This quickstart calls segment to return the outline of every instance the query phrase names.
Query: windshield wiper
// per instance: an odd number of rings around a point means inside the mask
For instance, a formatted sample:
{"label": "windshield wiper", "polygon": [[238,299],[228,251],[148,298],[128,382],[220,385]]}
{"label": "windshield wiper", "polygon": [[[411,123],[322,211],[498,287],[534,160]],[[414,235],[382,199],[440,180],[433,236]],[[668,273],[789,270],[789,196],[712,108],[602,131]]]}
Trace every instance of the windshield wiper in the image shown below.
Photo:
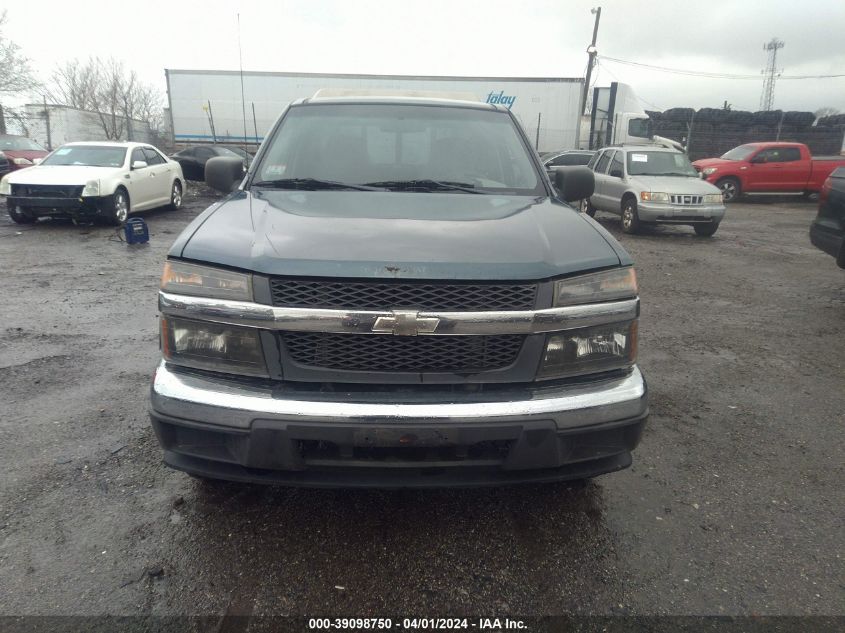
{"label": "windshield wiper", "polygon": [[452,181],[437,181],[429,179],[419,179],[417,180],[403,180],[372,182],[365,184],[369,186],[380,187],[400,191],[460,191],[475,194],[482,194],[483,192],[474,189],[475,184]]}
{"label": "windshield wiper", "polygon": [[345,190],[378,191],[384,189],[377,187],[310,178],[288,178],[274,180],[253,182],[250,186],[284,189],[313,190]]}

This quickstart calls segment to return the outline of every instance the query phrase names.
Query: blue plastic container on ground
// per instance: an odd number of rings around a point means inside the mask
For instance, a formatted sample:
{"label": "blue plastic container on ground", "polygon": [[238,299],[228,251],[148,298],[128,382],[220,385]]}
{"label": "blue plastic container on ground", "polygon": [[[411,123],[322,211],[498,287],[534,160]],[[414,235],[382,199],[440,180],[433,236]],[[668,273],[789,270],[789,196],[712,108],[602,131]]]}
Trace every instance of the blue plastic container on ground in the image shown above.
{"label": "blue plastic container on ground", "polygon": [[126,242],[129,244],[141,244],[149,242],[149,230],[147,224],[140,218],[132,218],[127,221],[124,227]]}

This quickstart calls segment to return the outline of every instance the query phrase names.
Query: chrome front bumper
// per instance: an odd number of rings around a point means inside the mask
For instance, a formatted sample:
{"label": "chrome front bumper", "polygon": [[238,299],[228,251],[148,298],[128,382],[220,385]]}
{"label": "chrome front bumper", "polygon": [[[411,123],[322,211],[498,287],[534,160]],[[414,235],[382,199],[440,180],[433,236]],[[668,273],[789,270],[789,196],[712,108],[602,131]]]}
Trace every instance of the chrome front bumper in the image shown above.
{"label": "chrome front bumper", "polygon": [[152,387],[151,421],[164,451],[164,460],[169,466],[202,477],[258,483],[328,487],[426,487],[494,485],[581,479],[619,470],[631,465],[631,452],[639,442],[648,414],[646,382],[636,367],[629,375],[580,384],[507,389],[472,394],[423,391],[331,393],[288,391],[291,385],[261,386],[170,369],[163,363],[157,370]]}
{"label": "chrome front bumper", "polygon": [[648,409],[646,382],[637,366],[626,376],[563,386],[543,386],[541,382],[533,389],[500,390],[478,394],[463,394],[444,391],[439,397],[435,393],[419,392],[412,398],[380,393],[369,394],[336,392],[331,393],[282,391],[276,388],[175,370],[162,361],[155,374],[151,390],[151,413],[230,428],[248,430],[256,419],[276,419],[288,421],[352,424],[402,423],[447,424],[461,423],[480,424],[512,421],[553,420],[558,429],[592,426],[644,416]]}
{"label": "chrome front bumper", "polygon": [[705,222],[720,222],[724,217],[726,209],[724,205],[678,205],[659,203],[638,202],[637,211],[640,220],[646,222],[684,223]]}

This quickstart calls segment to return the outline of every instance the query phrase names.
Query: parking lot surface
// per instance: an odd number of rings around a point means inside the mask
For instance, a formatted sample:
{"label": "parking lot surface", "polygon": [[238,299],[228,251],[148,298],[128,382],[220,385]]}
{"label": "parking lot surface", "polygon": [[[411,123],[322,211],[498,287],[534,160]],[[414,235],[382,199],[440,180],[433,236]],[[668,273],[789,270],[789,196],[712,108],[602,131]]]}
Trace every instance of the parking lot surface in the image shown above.
{"label": "parking lot surface", "polygon": [[566,484],[477,490],[393,491],[302,490],[229,484],[206,486],[165,467],[145,410],[150,377],[158,359],[157,284],[165,254],[179,231],[214,198],[205,190],[189,189],[184,210],[146,213],[152,236],[148,246],[126,246],[112,228],[50,221],[22,228],[0,218],[2,322],[0,330],[0,614],[140,614],[422,615],[669,614],[842,614],[845,603],[845,546],[842,444],[845,395],[845,272],[809,244],[808,229],[816,204],[796,201],[733,204],[714,238],[696,238],[689,227],[661,227],[636,236],[622,235],[617,218],[597,216],[634,256],[641,284],[640,362],[651,389],[652,414],[632,468],[582,485]]}

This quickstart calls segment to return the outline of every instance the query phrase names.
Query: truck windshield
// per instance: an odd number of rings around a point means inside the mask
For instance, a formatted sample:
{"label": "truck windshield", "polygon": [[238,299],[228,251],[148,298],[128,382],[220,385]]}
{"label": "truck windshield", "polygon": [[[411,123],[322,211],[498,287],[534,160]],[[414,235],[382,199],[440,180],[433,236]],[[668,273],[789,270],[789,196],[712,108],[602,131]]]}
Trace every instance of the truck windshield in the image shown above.
{"label": "truck windshield", "polygon": [[627,155],[627,166],[628,174],[632,176],[640,175],[669,176],[698,177],[698,174],[691,164],[686,154],[675,152],[629,151]]}
{"label": "truck windshield", "polygon": [[122,147],[96,146],[65,146],[59,148],[47,157],[41,164],[46,165],[113,167],[123,167],[127,149]]}
{"label": "truck windshield", "polygon": [[727,152],[720,157],[723,159],[728,160],[741,161],[747,159],[757,148],[752,145],[741,145]]}
{"label": "truck windshield", "polygon": [[309,104],[291,107],[268,146],[254,175],[253,186],[303,187],[309,184],[354,185],[368,185],[380,190],[464,193],[499,193],[543,195],[544,191],[525,144],[508,114],[472,108],[397,104]]}

